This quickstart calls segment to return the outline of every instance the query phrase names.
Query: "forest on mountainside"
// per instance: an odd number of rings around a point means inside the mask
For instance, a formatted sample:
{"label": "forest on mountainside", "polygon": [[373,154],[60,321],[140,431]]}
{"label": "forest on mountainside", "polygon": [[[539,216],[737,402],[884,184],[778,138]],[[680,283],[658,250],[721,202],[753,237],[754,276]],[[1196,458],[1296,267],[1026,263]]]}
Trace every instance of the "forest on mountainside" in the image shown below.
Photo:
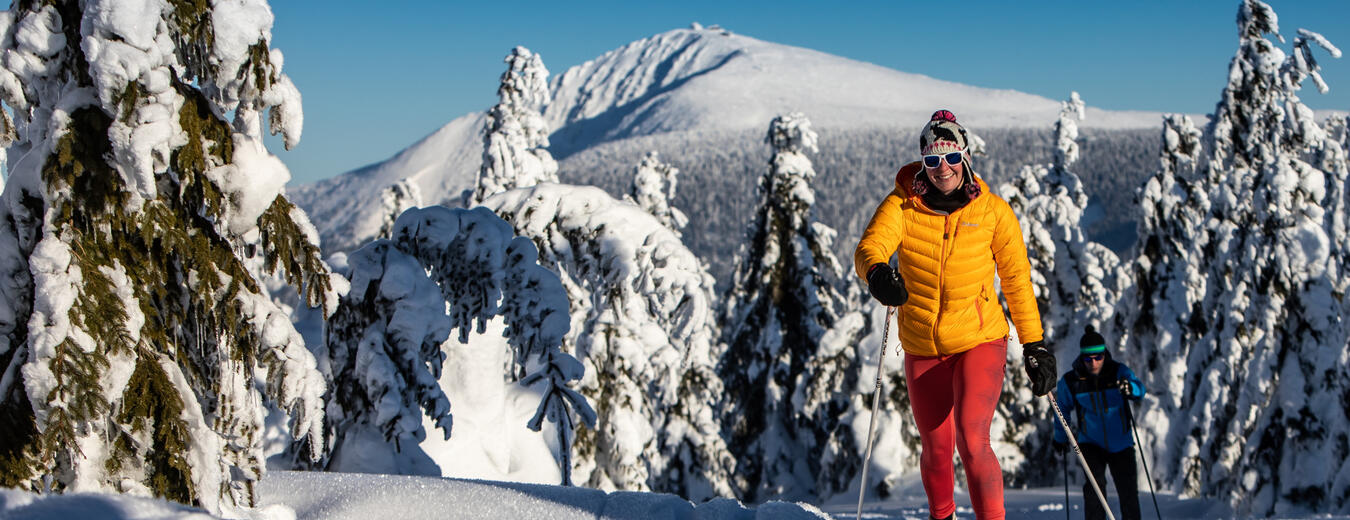
{"label": "forest on mountainside", "polygon": [[[648,151],[658,151],[663,161],[680,170],[673,204],[689,213],[690,222],[684,242],[707,263],[722,289],[742,241],[731,238],[744,236],[756,194],[756,182],[769,161],[770,151],[761,132],[730,133],[678,132],[626,139],[602,144],[559,158],[559,178],[568,183],[599,186],[615,196],[627,192],[635,168]],[[904,163],[917,159],[917,128],[889,129],[819,129],[819,151],[808,155],[815,167],[816,217],[839,232],[834,251],[846,268],[851,268],[853,248],[878,201],[893,185],[893,175]],[[1136,220],[1135,193],[1156,168],[1160,129],[1111,130],[1087,128],[1080,130],[1081,159],[1074,165],[1092,202],[1085,230],[1091,238],[1125,257],[1133,244]],[[1047,120],[1044,129],[971,129],[985,141],[986,154],[975,158],[975,168],[991,187],[1007,181],[1024,165],[1045,165],[1053,159],[1052,121]]]}

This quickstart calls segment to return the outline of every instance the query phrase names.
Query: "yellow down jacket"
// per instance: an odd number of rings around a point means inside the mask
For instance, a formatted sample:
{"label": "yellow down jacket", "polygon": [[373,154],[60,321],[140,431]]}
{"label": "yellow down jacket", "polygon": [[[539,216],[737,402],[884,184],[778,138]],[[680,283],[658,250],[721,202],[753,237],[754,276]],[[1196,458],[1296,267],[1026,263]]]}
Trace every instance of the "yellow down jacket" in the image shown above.
{"label": "yellow down jacket", "polygon": [[948,215],[929,209],[912,189],[915,175],[922,169],[918,161],[905,166],[897,173],[895,189],[883,200],[864,231],[855,253],[855,270],[864,280],[871,265],[888,262],[893,252],[898,254],[898,270],[910,295],[908,302],[898,309],[900,338],[905,352],[923,356],[951,355],[1008,335],[1009,327],[993,286],[996,271],[1021,343],[1042,340],[1043,331],[1030,279],[1030,268],[1020,226],[1008,202],[991,193],[987,184],[977,178],[981,190],[979,195],[965,206]]}

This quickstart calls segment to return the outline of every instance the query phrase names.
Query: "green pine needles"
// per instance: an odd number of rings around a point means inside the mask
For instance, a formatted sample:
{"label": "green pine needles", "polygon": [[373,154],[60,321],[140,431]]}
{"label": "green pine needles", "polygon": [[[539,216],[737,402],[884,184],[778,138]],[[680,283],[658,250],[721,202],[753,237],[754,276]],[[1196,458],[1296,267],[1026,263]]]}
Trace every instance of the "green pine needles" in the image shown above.
{"label": "green pine needles", "polygon": [[[242,145],[255,155],[262,152],[255,116],[269,107],[262,93],[299,103],[289,82],[272,63],[264,31],[228,71],[218,58],[209,3],[203,0],[171,0],[158,26],[178,46],[170,56],[145,53],[147,71],[118,88],[105,68],[91,67],[81,41],[125,29],[97,27],[75,1],[17,2],[12,25],[32,20],[65,36],[64,48],[34,49],[4,27],[3,51],[26,53],[50,64],[41,71],[0,69],[25,87],[22,92],[5,92],[3,102],[16,113],[0,129],[26,152],[11,175],[35,180],[7,184],[0,220],[0,237],[20,245],[16,254],[0,255],[2,272],[16,271],[28,294],[0,293],[20,315],[13,324],[0,324],[0,370],[11,370],[23,380],[0,391],[0,485],[40,491],[107,491],[153,495],[219,512],[255,505],[255,483],[263,473],[263,399],[270,398],[290,414],[292,433],[300,438],[320,433],[323,380],[283,308],[272,301],[263,284],[265,277],[282,276],[310,306],[335,306],[334,292],[309,219],[283,196],[252,186],[249,180],[276,174],[238,163]],[[178,134],[162,141],[147,141],[136,130],[166,118]],[[282,111],[272,106],[271,129],[299,132],[278,119]],[[248,197],[271,203],[249,210]]]}

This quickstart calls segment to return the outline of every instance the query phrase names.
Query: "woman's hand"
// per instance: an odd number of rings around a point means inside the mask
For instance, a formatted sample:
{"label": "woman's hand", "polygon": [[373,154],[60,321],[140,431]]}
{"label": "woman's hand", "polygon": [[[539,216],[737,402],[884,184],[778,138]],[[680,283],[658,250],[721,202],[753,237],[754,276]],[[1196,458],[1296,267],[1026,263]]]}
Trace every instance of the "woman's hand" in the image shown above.
{"label": "woman's hand", "polygon": [[878,263],[870,267],[867,275],[868,289],[870,293],[876,300],[884,305],[892,307],[904,305],[908,298],[908,292],[900,275],[887,264]]}
{"label": "woman's hand", "polygon": [[1024,368],[1031,382],[1033,394],[1038,397],[1049,393],[1055,385],[1057,368],[1054,355],[1045,348],[1042,341],[1035,341],[1023,345]]}

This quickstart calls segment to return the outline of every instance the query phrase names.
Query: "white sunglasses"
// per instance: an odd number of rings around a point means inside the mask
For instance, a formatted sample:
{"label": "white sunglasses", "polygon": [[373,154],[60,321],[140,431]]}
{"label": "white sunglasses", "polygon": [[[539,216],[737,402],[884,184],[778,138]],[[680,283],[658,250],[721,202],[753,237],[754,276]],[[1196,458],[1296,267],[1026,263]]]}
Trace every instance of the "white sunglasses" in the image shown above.
{"label": "white sunglasses", "polygon": [[938,168],[944,160],[948,164],[954,166],[961,163],[964,156],[965,151],[950,152],[945,154],[923,155],[923,164],[928,168]]}

